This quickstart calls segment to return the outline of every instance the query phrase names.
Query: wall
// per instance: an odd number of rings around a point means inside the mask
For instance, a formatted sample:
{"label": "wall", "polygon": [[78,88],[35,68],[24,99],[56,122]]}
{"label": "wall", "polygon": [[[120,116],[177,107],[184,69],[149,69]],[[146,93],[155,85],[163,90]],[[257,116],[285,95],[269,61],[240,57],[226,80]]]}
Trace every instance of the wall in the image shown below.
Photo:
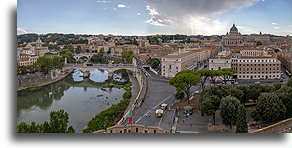
{"label": "wall", "polygon": [[267,127],[263,128],[259,130],[254,131],[251,133],[276,133],[281,131],[281,130],[286,128],[289,127],[291,128],[292,118],[288,119],[287,119],[274,124]]}
{"label": "wall", "polygon": [[126,126],[120,125],[116,125],[108,128],[104,130],[101,130],[93,132],[94,133],[165,133],[167,132],[162,129],[158,127],[152,126],[147,127],[147,128],[143,125],[134,124],[130,124],[128,125],[124,125]]}
{"label": "wall", "polygon": [[51,83],[53,83],[62,79],[68,75],[74,70],[72,69],[67,69],[63,71],[59,70],[53,70],[48,74],[45,75],[41,73],[35,73],[27,75],[17,75],[17,90],[25,89],[26,88],[36,86],[42,86],[47,85]]}

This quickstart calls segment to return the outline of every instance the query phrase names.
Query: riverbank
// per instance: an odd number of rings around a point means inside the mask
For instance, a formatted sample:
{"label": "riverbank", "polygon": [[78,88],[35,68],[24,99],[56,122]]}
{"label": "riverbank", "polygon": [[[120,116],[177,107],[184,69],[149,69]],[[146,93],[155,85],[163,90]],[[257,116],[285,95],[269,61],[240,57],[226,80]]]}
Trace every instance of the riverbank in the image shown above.
{"label": "riverbank", "polygon": [[117,104],[113,105],[109,108],[106,110],[105,110],[93,117],[83,129],[82,133],[91,133],[98,130],[105,129],[112,126],[116,125],[118,122],[123,116],[130,103],[130,100],[132,96],[131,85],[132,84],[129,80],[129,75],[127,75],[127,84],[123,85],[122,88],[123,88],[127,91],[123,94],[123,100],[122,100]]}
{"label": "riverbank", "polygon": [[41,83],[29,86],[23,87],[21,87],[17,88],[17,92],[20,91],[29,91],[29,92],[37,90],[42,88],[43,87],[51,84],[62,80],[72,73],[74,71],[73,67],[72,69],[66,69],[61,75],[54,79],[49,80],[46,82]]}

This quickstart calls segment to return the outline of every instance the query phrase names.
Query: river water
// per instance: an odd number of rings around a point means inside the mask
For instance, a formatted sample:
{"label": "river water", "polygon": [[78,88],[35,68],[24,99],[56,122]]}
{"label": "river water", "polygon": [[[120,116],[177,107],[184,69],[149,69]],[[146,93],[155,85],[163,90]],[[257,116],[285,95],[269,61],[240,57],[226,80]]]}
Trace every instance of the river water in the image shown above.
{"label": "river water", "polygon": [[[75,70],[71,75],[60,81],[44,87],[39,90],[31,92],[19,93],[17,95],[17,124],[23,121],[30,124],[33,120],[38,123],[42,123],[45,121],[49,121],[49,115],[51,111],[56,110],[64,109],[69,115],[69,125],[72,125],[76,130],[76,132],[81,132],[84,126],[90,121],[92,117],[109,108],[112,104],[116,104],[120,102],[123,98],[122,96],[125,90],[121,88],[112,87],[114,88],[108,88],[101,85],[97,85],[80,76],[84,75],[79,70]],[[108,73],[109,72],[97,69],[90,70],[90,75],[89,79],[94,82],[98,82],[100,83],[105,82],[108,78]],[[113,75],[114,80],[120,81],[124,81],[118,73]]]}

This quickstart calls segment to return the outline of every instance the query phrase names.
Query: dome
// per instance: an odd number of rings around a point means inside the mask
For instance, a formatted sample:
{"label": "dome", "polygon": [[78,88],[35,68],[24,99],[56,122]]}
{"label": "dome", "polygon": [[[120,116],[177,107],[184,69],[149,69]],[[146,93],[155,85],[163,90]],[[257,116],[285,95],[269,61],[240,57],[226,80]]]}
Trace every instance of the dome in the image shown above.
{"label": "dome", "polygon": [[38,36],[38,39],[36,40],[36,44],[42,44],[42,42]]}
{"label": "dome", "polygon": [[238,30],[236,26],[235,25],[234,23],[230,30],[230,32],[238,32]]}

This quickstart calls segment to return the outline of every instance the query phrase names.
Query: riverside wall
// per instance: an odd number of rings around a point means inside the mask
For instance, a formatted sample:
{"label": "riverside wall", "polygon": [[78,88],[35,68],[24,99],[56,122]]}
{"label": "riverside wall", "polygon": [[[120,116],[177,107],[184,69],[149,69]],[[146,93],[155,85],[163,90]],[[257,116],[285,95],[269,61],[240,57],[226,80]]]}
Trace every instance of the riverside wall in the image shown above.
{"label": "riverside wall", "polygon": [[290,119],[283,120],[274,124],[263,128],[252,132],[250,133],[276,133],[282,130],[283,129],[288,128],[286,127],[291,127],[292,119],[292,118],[288,118]]}
{"label": "riverside wall", "polygon": [[44,86],[58,81],[61,80],[70,74],[74,69],[63,69],[65,70],[53,69],[55,70],[51,70],[49,74],[45,74],[37,72],[37,73],[22,75],[17,75],[16,81],[17,85],[16,84],[17,90],[27,89],[25,88],[40,86]]}

